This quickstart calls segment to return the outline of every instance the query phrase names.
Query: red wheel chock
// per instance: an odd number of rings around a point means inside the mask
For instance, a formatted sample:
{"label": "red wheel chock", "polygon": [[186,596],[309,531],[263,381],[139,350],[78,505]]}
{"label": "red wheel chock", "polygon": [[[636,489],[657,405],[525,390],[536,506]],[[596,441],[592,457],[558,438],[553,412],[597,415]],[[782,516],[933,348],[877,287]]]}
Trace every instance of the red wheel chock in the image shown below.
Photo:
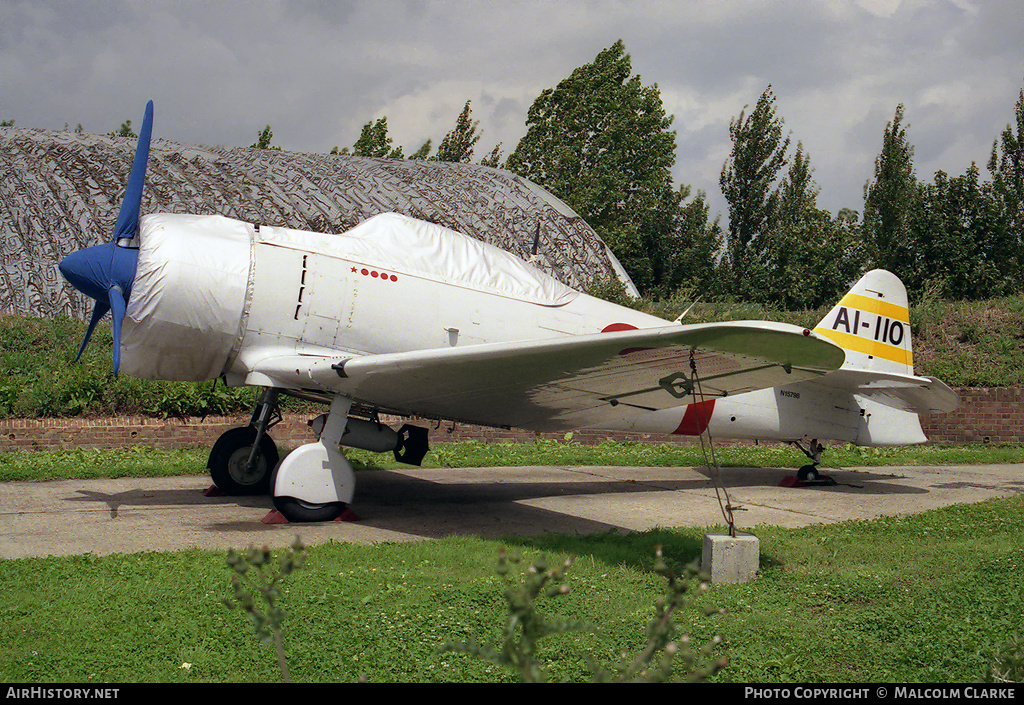
{"label": "red wheel chock", "polygon": [[[285,524],[290,523],[287,518],[282,515],[278,510],[274,509],[262,518],[260,523],[269,524]],[[358,521],[358,516],[349,508],[345,508],[343,511],[334,521],[338,522],[347,521]]]}

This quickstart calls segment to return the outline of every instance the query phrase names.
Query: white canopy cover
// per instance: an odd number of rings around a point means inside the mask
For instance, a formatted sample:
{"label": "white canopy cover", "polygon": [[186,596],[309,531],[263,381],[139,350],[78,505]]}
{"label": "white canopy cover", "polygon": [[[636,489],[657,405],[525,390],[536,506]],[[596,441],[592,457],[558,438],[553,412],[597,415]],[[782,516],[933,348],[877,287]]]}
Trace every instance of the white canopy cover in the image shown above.
{"label": "white canopy cover", "polygon": [[445,227],[395,213],[383,213],[370,218],[342,234],[328,235],[278,227],[261,227],[258,236],[261,242],[322,254],[479,291],[493,293],[509,298],[550,306],[564,305],[578,296],[578,292],[508,252]]}

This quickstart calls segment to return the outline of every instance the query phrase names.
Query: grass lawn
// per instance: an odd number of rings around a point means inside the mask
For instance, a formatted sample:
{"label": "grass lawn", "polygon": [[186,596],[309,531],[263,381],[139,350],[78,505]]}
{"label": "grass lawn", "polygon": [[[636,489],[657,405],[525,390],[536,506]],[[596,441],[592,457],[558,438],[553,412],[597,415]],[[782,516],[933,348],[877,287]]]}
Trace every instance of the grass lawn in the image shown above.
{"label": "grass lawn", "polygon": [[[1024,517],[1024,497],[935,510],[922,515],[802,529],[759,528],[762,568],[756,581],[695,591],[675,622],[697,644],[723,636],[713,655],[727,657],[730,664],[713,678],[719,682],[964,682],[982,679],[996,649],[1020,633],[1024,611],[1024,548],[1018,531]],[[487,682],[516,680],[515,671],[467,654],[440,651],[445,642],[474,640],[497,645],[508,613],[503,591],[521,572],[504,579],[494,571],[502,547],[531,560],[545,554],[552,562],[575,556],[566,578],[569,593],[539,602],[545,616],[591,626],[542,639],[538,658],[551,679],[588,680],[590,661],[613,665],[621,652],[638,653],[665,581],[651,570],[657,545],[671,561],[686,562],[700,556],[701,529],[669,529],[640,533],[485,540],[471,537],[372,546],[331,544],[310,548],[306,565],[285,579],[280,605],[286,610],[284,644],[291,675],[294,681]],[[245,615],[222,605],[232,594],[224,554],[192,550],[119,556],[6,560],[0,592],[0,679],[11,682],[259,682],[281,680],[273,649],[255,638]]]}
{"label": "grass lawn", "polygon": [[[681,446],[633,441],[586,445],[569,441],[542,440],[530,443],[488,443],[473,441],[434,444],[422,464],[427,467],[485,467],[543,465],[606,465],[656,467],[690,467],[707,465],[700,446]],[[113,477],[151,477],[206,473],[207,447],[196,447],[165,450],[134,446],[120,449],[23,452],[0,452],[0,481],[13,481]],[[1024,445],[935,445],[887,448],[860,448],[850,445],[837,446],[826,451],[821,467],[828,468],[898,465],[927,465],[1024,463]],[[720,466],[753,467],[799,467],[808,461],[800,451],[785,444],[718,446],[714,452]],[[390,454],[346,449],[345,453],[358,469],[386,469],[401,467]]]}

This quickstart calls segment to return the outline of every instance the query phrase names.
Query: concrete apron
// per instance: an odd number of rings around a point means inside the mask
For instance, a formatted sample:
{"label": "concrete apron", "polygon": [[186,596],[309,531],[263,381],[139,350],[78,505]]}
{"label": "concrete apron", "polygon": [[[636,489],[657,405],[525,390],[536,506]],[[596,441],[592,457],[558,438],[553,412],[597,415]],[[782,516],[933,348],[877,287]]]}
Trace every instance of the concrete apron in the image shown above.
{"label": "concrete apron", "polygon": [[352,508],[357,520],[314,524],[265,524],[260,521],[272,507],[268,497],[204,496],[210,482],[206,475],[164,478],[0,483],[0,558],[125,553],[199,548],[221,550],[254,546],[285,547],[298,536],[307,546],[329,541],[368,543],[430,539],[453,535],[496,537],[549,533],[584,534],[611,530],[636,531],[675,526],[722,527],[725,523],[719,501],[723,488],[742,511],[735,512],[737,530],[753,533],[760,524],[793,527],[882,516],[910,514],[952,504],[967,503],[1024,493],[1024,465],[821,469],[839,483],[832,486],[782,487],[795,470],[774,468],[723,468],[715,485],[706,468],[552,467],[441,469],[411,468],[398,471],[361,471]]}

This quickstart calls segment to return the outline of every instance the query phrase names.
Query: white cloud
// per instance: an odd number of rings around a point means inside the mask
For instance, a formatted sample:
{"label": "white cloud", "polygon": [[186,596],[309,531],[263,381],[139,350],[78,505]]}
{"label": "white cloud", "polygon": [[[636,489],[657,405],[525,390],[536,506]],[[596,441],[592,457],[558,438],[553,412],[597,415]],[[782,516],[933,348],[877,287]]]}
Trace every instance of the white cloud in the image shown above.
{"label": "white cloud", "polygon": [[394,141],[412,152],[428,137],[438,144],[468,99],[483,131],[479,157],[501,140],[506,156],[525,131],[526,110],[537,96],[621,37],[644,84],[657,83],[678,135],[676,179],[717,197],[719,172],[729,150],[728,122],[771,84],[788,131],[808,149],[825,208],[862,207],[862,185],[870,176],[886,123],[903,102],[923,179],[940,168],[954,174],[987,158],[992,142],[1010,119],[1024,78],[1019,0],[748,0],[723,4],[692,0],[592,0],[586,3],[543,0],[393,0],[386,2],[291,0],[265,1],[89,0],[8,0],[0,8],[0,119],[16,119],[18,125],[56,129],[81,123],[88,132],[105,132],[140,116],[145,99],[156,99],[158,136],[181,141],[248,146],[265,123],[273,126],[276,145],[315,152],[353,144],[366,121],[387,115]]}
{"label": "white cloud", "polygon": [[880,17],[892,17],[899,8],[902,0],[858,0],[857,5],[874,15]]}

